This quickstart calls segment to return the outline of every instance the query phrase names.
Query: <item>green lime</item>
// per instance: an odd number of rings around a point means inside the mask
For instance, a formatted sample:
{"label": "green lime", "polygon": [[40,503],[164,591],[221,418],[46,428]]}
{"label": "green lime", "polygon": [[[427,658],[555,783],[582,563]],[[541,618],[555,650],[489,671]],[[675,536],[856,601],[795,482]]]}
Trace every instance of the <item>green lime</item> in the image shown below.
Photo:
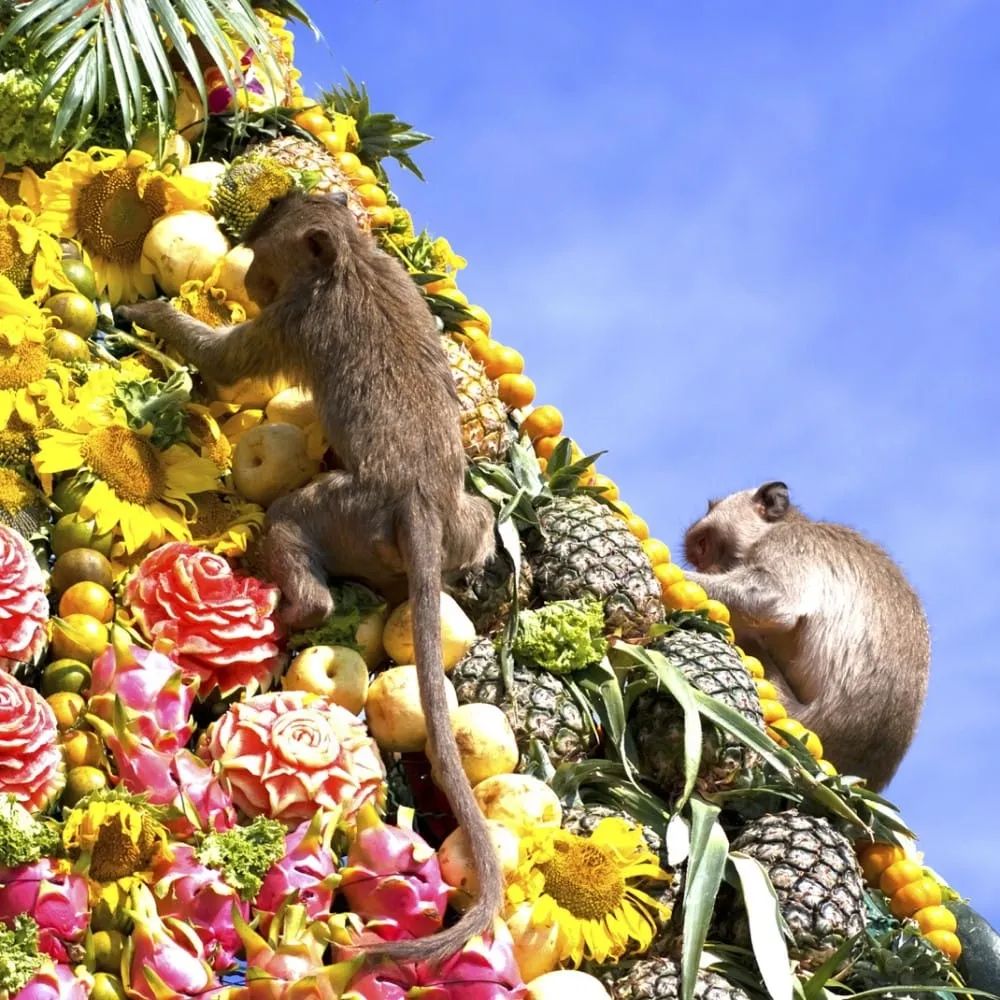
{"label": "green lime", "polygon": [[43,696],[48,696],[57,692],[69,692],[81,694],[88,688],[91,682],[91,668],[81,661],[71,658],[62,658],[49,663],[45,668],[42,675],[40,687]]}
{"label": "green lime", "polygon": [[97,298],[97,287],[96,278],[92,269],[82,259],[63,259],[62,264],[62,269],[65,276],[77,289],[80,294],[91,301]]}
{"label": "green lime", "polygon": [[115,973],[119,971],[124,940],[121,931],[113,930],[100,930],[91,934],[89,949],[93,956],[93,964],[98,971],[98,976],[105,973]]}
{"label": "green lime", "polygon": [[55,487],[52,494],[52,501],[65,514],[71,514],[77,512],[92,485],[74,476],[71,476],[60,481]]}
{"label": "green lime", "polygon": [[66,785],[62,794],[62,804],[71,808],[81,799],[92,792],[105,788],[108,784],[105,772],[98,768],[86,765],[69,769],[67,774]]}
{"label": "green lime", "polygon": [[56,522],[52,529],[50,537],[50,545],[53,553],[58,557],[74,549],[86,548],[95,550],[106,557],[110,555],[113,537],[113,533],[96,534],[96,520],[81,518],[78,513],[66,514]]}
{"label": "green lime", "polygon": [[61,292],[45,300],[44,307],[60,320],[62,330],[70,331],[84,338],[90,337],[96,330],[98,316],[96,307],[93,300],[78,292]]}
{"label": "green lime", "polygon": [[76,583],[82,580],[92,580],[110,591],[113,584],[113,572],[110,562],[103,554],[91,548],[74,548],[59,556],[53,566],[51,576],[51,585],[54,591],[60,594]]}
{"label": "green lime", "polygon": [[69,362],[85,363],[90,361],[90,351],[86,341],[76,333],[66,330],[57,330],[49,336],[47,343],[49,354],[58,361]]}

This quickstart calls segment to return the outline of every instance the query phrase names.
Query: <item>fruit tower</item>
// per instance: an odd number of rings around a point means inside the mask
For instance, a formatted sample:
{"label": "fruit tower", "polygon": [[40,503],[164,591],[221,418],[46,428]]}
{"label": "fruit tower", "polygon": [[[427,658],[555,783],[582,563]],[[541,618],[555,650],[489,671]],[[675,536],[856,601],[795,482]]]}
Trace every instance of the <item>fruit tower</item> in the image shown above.
{"label": "fruit tower", "polygon": [[[293,2],[0,2],[0,778],[0,996],[19,1000],[141,998],[573,998],[810,997],[878,990],[996,988],[995,939],[924,862],[896,809],[824,759],[820,739],[786,714],[760,663],[734,645],[725,606],[707,599],[570,437],[556,408],[538,404],[521,355],[495,338],[488,313],[458,289],[463,258],[413,220],[391,190],[392,169],[419,171],[409,152],[428,138],[389,114],[372,112],[366,88],[349,80],[311,97],[298,86],[287,17],[308,18]],[[445,663],[464,766],[491,827],[508,883],[502,920],[441,965],[364,967],[356,955],[360,941],[433,934],[476,894],[467,847],[429,773],[407,608],[350,581],[333,581],[337,612],[317,629],[289,635],[276,614],[280,593],[263,577],[255,554],[268,504],[336,465],[308,391],[265,379],[213,386],[143,330],[116,328],[114,306],[158,295],[216,328],[254,317],[240,236],[270,199],[293,189],[345,192],[356,218],[425,292],[460,396],[469,486],[495,504],[499,549],[484,571],[445,583],[441,605]]]}

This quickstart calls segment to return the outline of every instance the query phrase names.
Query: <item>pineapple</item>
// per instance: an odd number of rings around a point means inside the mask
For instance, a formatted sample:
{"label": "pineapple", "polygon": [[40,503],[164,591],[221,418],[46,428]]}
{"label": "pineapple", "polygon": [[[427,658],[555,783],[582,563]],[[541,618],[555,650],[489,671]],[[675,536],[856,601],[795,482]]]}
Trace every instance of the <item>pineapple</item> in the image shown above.
{"label": "pineapple", "polygon": [[595,497],[582,493],[555,496],[537,511],[540,530],[532,533],[528,547],[537,593],[544,602],[589,597],[603,601],[607,626],[627,638],[645,636],[651,626],[664,616],[660,588],[649,559],[623,519]]}
{"label": "pineapple", "polygon": [[497,384],[485,375],[485,367],[474,359],[466,347],[448,335],[441,339],[452,371],[461,408],[462,436],[466,455],[470,461],[502,462],[511,443],[512,433],[507,417],[507,409],[499,398]]}
{"label": "pineapple", "polygon": [[271,199],[287,194],[294,186],[295,180],[290,170],[275,160],[261,155],[243,155],[235,158],[220,180],[213,193],[212,206],[213,212],[220,220],[224,229],[238,242],[253,221],[268,205]]}
{"label": "pineapple", "polygon": [[[679,964],[671,958],[665,957],[641,958],[632,962],[624,962],[617,965],[600,967],[596,972],[614,1000],[677,1000],[681,995],[681,972]],[[747,992],[717,972],[706,969],[698,971],[694,994],[695,1000],[749,1000]]]}
{"label": "pineapple", "polygon": [[531,739],[538,739],[554,764],[576,761],[586,757],[596,748],[598,742],[593,723],[584,713],[565,681],[556,675],[527,665],[515,664],[513,671],[513,691],[509,694],[504,687],[499,657],[491,639],[479,639],[460,662],[449,673],[460,704],[485,703],[499,706],[507,716],[516,737],[521,757],[520,771]]}
{"label": "pineapple", "polygon": [[[654,640],[648,648],[661,653],[678,668],[692,685],[734,709],[763,731],[764,722],[759,699],[752,677],[733,647],[723,639],[707,632],[678,629]],[[683,782],[683,714],[675,700],[666,692],[647,690],[637,697],[630,711],[628,724],[635,740],[641,771],[662,788],[673,789]],[[705,735],[700,780],[705,791],[710,792],[730,785],[757,763],[758,757],[740,742],[712,727]]]}
{"label": "pineapple", "polygon": [[[815,969],[834,953],[845,939],[855,937],[865,929],[866,917],[863,877],[852,843],[825,818],[810,816],[790,809],[751,821],[732,842],[731,849],[754,858],[763,865],[777,894],[780,910],[789,928],[793,946],[789,952],[807,969]],[[731,935],[739,943],[749,942],[749,930],[745,911],[737,907],[728,918]]]}
{"label": "pineapple", "polygon": [[[461,574],[447,584],[446,589],[472,621],[478,634],[488,635],[504,627],[513,609],[513,568],[507,553],[498,551],[490,559],[482,569]],[[520,606],[525,606],[530,599],[532,584],[531,567],[525,559],[521,560],[518,596]]]}

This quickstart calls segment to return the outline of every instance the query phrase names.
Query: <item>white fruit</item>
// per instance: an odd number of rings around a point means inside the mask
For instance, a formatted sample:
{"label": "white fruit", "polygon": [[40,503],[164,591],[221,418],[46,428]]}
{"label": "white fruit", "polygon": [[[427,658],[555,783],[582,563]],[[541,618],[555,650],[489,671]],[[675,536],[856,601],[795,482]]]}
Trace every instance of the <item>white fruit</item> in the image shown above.
{"label": "white fruit", "polygon": [[542,975],[527,984],[527,1000],[611,1000],[610,995],[598,979],[586,973],[574,970],[557,970]]}
{"label": "white fruit", "polygon": [[[426,721],[420,702],[417,669],[415,665],[402,665],[385,670],[376,676],[370,685],[365,707],[365,715],[371,735],[383,750],[395,752],[410,752],[423,750],[427,741]],[[457,697],[453,685],[446,678],[446,694],[449,710],[457,707]]]}
{"label": "white fruit", "polygon": [[298,428],[289,424],[273,423],[253,427],[240,436],[232,455],[232,473],[234,486],[243,497],[266,507],[283,495],[309,482],[320,471],[320,463],[307,455],[305,434]]}
{"label": "white fruit", "polygon": [[[519,753],[513,731],[503,711],[495,705],[480,703],[472,703],[459,706],[451,711],[451,721],[461,759],[463,769],[470,783],[474,787],[484,780],[495,775],[514,772],[519,759]],[[436,761],[428,746],[428,754],[432,764],[432,774],[436,769]]]}
{"label": "white fruit", "polygon": [[[468,837],[464,829],[460,827],[453,831],[439,847],[438,856],[442,876],[448,884],[456,889],[451,902],[459,911],[469,907],[478,894],[479,885]],[[487,820],[491,840],[497,853],[505,878],[513,874],[518,866],[520,838],[501,823]]]}
{"label": "white fruit", "polygon": [[324,645],[305,648],[295,657],[282,680],[282,688],[287,691],[294,690],[304,691],[323,696],[357,715],[364,709],[369,687],[369,676],[367,664],[358,652],[348,647]]}
{"label": "white fruit", "polygon": [[268,420],[274,422],[284,422],[292,424],[304,429],[319,418],[311,392],[304,388],[294,386],[283,390],[275,395],[266,406],[265,411]]}
{"label": "white fruit", "polygon": [[153,274],[159,287],[168,295],[177,295],[183,283],[190,280],[205,280],[210,276],[219,261],[229,250],[229,243],[214,217],[205,212],[186,210],[164,216],[151,227],[143,242],[141,265],[143,272]]}
{"label": "white fruit", "polygon": [[554,923],[546,926],[533,924],[531,917],[534,906],[529,903],[519,907],[506,921],[514,943],[514,957],[523,980],[526,984],[556,969],[561,957],[559,926]]}
{"label": "white fruit", "polygon": [[487,818],[501,822],[519,836],[525,835],[538,827],[560,827],[562,819],[562,808],[556,793],[544,782],[529,775],[517,774],[499,774],[482,781],[474,790],[474,795],[482,811]]}
{"label": "white fruit", "polygon": [[[475,627],[469,618],[449,594],[441,592],[441,605],[442,660],[445,670],[449,670],[459,662],[476,639]],[[384,646],[390,657],[398,663],[409,663],[415,660],[412,627],[412,607],[410,601],[405,601],[393,610],[386,623],[383,639]]]}
{"label": "white fruit", "polygon": [[210,193],[228,169],[226,164],[219,161],[207,160],[187,165],[181,171],[181,177],[196,180],[207,185]]}
{"label": "white fruit", "polygon": [[221,259],[212,278],[213,285],[224,290],[228,299],[243,306],[248,318],[255,318],[260,312],[260,307],[249,295],[245,287],[246,274],[253,259],[253,251],[248,247],[241,244],[234,247]]}

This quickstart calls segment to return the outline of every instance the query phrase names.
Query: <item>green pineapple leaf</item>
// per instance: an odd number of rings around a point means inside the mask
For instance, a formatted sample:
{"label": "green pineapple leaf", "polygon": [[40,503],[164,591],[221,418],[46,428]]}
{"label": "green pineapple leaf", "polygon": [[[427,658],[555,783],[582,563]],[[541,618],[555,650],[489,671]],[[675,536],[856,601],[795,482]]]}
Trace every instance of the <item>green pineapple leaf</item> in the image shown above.
{"label": "green pineapple leaf", "polygon": [[728,627],[723,623],[712,620],[704,610],[673,610],[666,615],[663,621],[651,627],[649,635],[654,638],[680,630],[687,630],[709,634],[728,641]]}

